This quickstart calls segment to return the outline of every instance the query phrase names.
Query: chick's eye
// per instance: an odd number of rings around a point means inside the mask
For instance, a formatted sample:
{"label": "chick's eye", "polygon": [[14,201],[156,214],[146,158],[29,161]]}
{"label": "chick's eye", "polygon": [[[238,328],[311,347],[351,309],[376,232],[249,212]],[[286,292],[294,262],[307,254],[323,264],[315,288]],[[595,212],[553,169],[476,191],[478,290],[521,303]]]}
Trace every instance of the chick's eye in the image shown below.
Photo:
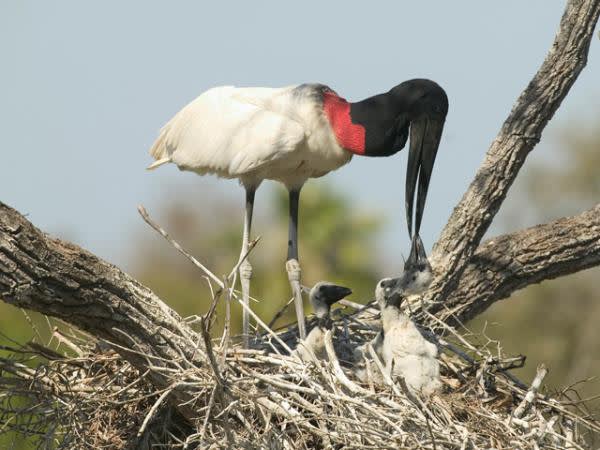
{"label": "chick's eye", "polygon": [[415,281],[416,279],[416,275],[413,275],[412,277],[412,281]]}

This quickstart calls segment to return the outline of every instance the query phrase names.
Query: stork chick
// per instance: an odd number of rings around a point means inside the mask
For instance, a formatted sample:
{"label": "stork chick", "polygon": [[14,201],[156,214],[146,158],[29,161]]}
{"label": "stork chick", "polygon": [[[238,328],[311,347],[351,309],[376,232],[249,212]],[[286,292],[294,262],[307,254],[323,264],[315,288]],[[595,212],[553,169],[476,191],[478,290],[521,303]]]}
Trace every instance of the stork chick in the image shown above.
{"label": "stork chick", "polygon": [[384,285],[385,306],[382,311],[383,343],[381,350],[387,374],[393,378],[397,376],[403,377],[408,388],[414,392],[419,392],[425,395],[430,395],[439,390],[441,386],[437,346],[426,340],[411,319],[403,313],[400,307],[407,294],[426,290],[432,278],[431,268],[427,260],[420,238],[416,234],[413,243],[414,257],[407,262],[404,273],[398,279],[392,280]]}
{"label": "stork chick", "polygon": [[310,351],[319,359],[327,359],[324,342],[325,331],[332,329],[333,324],[330,315],[331,306],[338,301],[344,298],[352,293],[351,289],[333,284],[325,281],[321,281],[314,285],[309,294],[309,298],[317,319],[316,323],[310,331],[305,339],[300,342],[294,352],[304,361],[311,361]]}
{"label": "stork chick", "polygon": [[[383,316],[383,312],[386,306],[386,296],[391,294],[392,290],[396,290],[401,289],[404,295],[417,295],[423,293],[428,287],[432,280],[432,270],[427,258],[423,243],[419,235],[415,234],[412,240],[411,250],[409,257],[405,263],[403,274],[397,278],[384,278],[378,282],[375,291],[375,299]],[[367,374],[364,369],[363,358],[369,358],[365,343],[354,350],[354,359],[356,366],[355,372],[358,378],[362,381],[366,381]],[[383,350],[384,336],[383,328],[370,342],[378,358],[384,362]]]}
{"label": "stork chick", "polygon": [[[367,348],[368,343],[370,343],[378,358],[383,361],[382,349],[383,345],[383,334],[380,330],[372,340],[355,348],[354,351],[355,373],[361,381],[366,381],[366,372],[364,371],[363,358],[370,358]],[[396,283],[392,278],[387,277],[379,281],[375,290],[375,300],[381,312],[385,307],[385,289]]]}

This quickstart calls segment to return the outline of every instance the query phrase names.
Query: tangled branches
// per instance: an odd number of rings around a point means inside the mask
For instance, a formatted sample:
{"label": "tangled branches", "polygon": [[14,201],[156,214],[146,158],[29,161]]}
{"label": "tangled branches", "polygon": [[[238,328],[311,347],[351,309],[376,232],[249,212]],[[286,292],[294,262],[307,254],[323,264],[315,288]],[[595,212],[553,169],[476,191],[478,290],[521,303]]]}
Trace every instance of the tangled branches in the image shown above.
{"label": "tangled branches", "polygon": [[[173,370],[168,374],[167,387],[158,390],[152,382],[151,370],[165,376],[164,368],[150,366],[142,373],[103,342],[77,333],[54,331],[50,345],[29,344],[21,348],[4,348],[12,352],[12,357],[0,360],[1,420],[3,428],[32,436],[40,448],[186,448],[436,448],[584,448],[584,435],[589,431],[600,432],[600,425],[566,391],[552,396],[541,393],[540,385],[547,370],[540,368],[535,381],[529,389],[510,374],[509,369],[523,364],[524,357],[506,358],[488,341],[446,327],[447,339],[423,331],[440,347],[444,391],[427,400],[411,394],[398,382],[389,386],[358,382],[344,359],[344,348],[372,339],[378,327],[378,312],[368,307],[350,314],[338,314],[335,337],[328,333],[330,360],[304,363],[292,356],[286,355],[270,333],[263,333],[254,349],[243,349],[237,344],[226,345],[221,339],[210,340],[208,363],[181,371]],[[187,418],[170,399],[172,392],[184,388],[189,393]],[[291,339],[292,331],[273,333],[284,342]],[[58,343],[67,344],[70,357],[58,351]],[[31,368],[32,359],[36,359],[36,369]],[[374,373],[379,369],[374,365],[369,369]],[[185,364],[182,358],[174,364]]]}

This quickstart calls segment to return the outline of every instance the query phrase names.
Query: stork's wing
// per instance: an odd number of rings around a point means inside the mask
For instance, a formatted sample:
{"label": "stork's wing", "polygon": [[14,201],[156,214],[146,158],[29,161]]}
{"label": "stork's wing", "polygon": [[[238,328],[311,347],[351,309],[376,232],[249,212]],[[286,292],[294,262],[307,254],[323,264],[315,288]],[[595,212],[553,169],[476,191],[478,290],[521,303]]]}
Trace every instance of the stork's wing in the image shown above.
{"label": "stork's wing", "polygon": [[182,169],[193,170],[202,173],[213,173],[228,177],[237,177],[259,168],[266,163],[278,159],[295,150],[305,137],[305,130],[298,122],[285,115],[267,108],[269,97],[285,95],[284,89],[250,88],[236,88],[227,86],[212,89],[204,93],[181,110],[164,126],[150,153],[156,159],[168,158]]}

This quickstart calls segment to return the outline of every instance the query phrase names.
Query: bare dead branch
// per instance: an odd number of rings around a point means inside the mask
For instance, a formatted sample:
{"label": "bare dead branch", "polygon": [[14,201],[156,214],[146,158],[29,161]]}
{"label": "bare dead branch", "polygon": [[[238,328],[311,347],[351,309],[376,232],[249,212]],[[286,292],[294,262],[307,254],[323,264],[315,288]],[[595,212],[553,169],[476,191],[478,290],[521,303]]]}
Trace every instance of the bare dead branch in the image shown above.
{"label": "bare dead branch", "polygon": [[508,297],[515,291],[528,285],[570,274],[600,265],[600,203],[594,207],[576,216],[561,218],[549,223],[532,227],[513,233],[489,239],[480,246],[464,272],[457,287],[443,304],[435,304],[428,310],[446,323],[466,322],[484,311],[497,301]]}
{"label": "bare dead branch", "polygon": [[470,186],[460,202],[455,208],[434,249],[432,257],[443,275],[435,280],[427,298],[443,302],[449,297],[505,198],[526,157],[539,141],[545,127],[560,105],[586,64],[590,43],[600,12],[600,0],[570,0],[567,5],[554,42],[541,67],[520,96],[487,153],[485,158]]}

